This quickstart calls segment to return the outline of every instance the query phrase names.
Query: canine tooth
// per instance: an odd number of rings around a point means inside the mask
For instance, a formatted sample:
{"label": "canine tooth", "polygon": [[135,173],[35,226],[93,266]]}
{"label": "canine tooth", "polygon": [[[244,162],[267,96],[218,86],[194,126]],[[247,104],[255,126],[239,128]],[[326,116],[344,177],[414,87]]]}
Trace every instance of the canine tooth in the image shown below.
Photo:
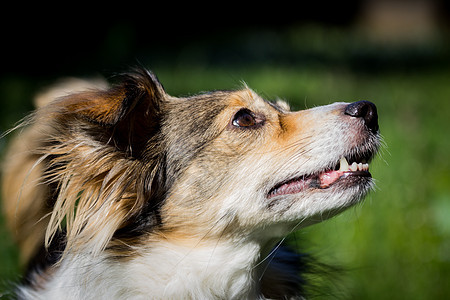
{"label": "canine tooth", "polygon": [[357,163],[355,162],[354,161],[350,167],[350,170],[353,171],[357,171],[358,167]]}
{"label": "canine tooth", "polygon": [[339,171],[347,171],[349,170],[349,166],[347,161],[345,157],[342,157],[340,160],[340,166]]}

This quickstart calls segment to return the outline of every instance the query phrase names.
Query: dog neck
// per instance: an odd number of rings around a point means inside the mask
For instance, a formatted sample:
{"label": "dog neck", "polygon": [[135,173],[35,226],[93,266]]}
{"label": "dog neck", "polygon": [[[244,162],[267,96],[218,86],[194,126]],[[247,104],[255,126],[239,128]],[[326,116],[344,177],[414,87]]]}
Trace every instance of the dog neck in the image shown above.
{"label": "dog neck", "polygon": [[[176,243],[164,241],[148,250],[144,260],[137,259],[130,264],[130,268],[154,278],[154,285],[150,286],[149,281],[142,282],[142,286],[149,289],[146,293],[155,294],[155,290],[164,298],[175,298],[180,295],[184,295],[188,298],[207,299],[219,298],[224,299],[257,299],[260,292],[260,280],[265,269],[264,263],[260,263],[264,250],[259,243],[252,241],[233,241],[216,241],[212,243],[198,243],[194,244]],[[165,282],[160,282],[162,277]]]}
{"label": "dog neck", "polygon": [[182,294],[185,299],[258,299],[262,298],[260,286],[261,279],[267,265],[262,253],[266,252],[259,243],[252,241],[217,241],[213,243],[206,243],[190,244],[163,240],[152,244],[149,248],[140,250],[136,255],[123,260],[114,258],[106,251],[93,258],[91,254],[70,254],[50,274],[51,279],[45,283],[48,287],[38,291],[25,288],[20,291],[24,297],[66,297],[70,295],[69,299],[96,298],[105,298],[116,299],[120,298],[145,299],[150,296],[159,299],[178,299]]}

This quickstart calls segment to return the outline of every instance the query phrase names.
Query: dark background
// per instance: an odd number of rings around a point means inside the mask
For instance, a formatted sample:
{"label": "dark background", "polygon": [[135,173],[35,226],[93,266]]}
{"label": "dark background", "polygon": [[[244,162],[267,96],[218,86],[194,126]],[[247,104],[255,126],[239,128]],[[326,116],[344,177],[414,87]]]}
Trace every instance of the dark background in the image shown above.
{"label": "dark background", "polygon": [[[161,65],[200,61],[212,65],[222,64],[281,63],[301,63],[310,57],[304,57],[310,49],[305,44],[304,52],[289,48],[282,36],[283,31],[309,24],[318,24],[326,27],[346,29],[358,27],[367,16],[369,5],[374,0],[325,1],[277,2],[254,5],[232,2],[203,5],[150,3],[138,5],[123,3],[99,9],[82,3],[74,3],[64,8],[57,6],[45,7],[34,5],[4,11],[1,26],[2,61],[1,76],[12,74],[23,76],[47,76],[83,74],[89,71],[104,72],[116,71],[138,61],[152,65],[157,64]],[[450,3],[444,0],[379,0],[378,2],[406,3],[406,7],[415,2],[432,2],[430,15],[437,28],[447,28],[450,13]],[[365,54],[368,62],[374,53],[349,53],[347,59],[363,59]],[[384,67],[397,67],[389,61]]]}

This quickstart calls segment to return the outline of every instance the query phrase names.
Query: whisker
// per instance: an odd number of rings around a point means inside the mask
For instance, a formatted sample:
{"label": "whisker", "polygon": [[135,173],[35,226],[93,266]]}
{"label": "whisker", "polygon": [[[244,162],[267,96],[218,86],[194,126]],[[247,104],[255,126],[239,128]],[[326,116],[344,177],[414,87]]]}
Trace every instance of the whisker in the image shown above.
{"label": "whisker", "polygon": [[264,269],[261,273],[261,276],[259,277],[259,281],[261,281],[271,262],[274,258],[276,253],[279,249],[285,240],[286,240],[287,236],[297,230],[297,229],[306,218],[304,218],[297,222],[293,227],[276,245],[265,258],[261,260],[258,264],[257,264],[252,268],[254,269],[259,266],[266,261],[269,260]]}

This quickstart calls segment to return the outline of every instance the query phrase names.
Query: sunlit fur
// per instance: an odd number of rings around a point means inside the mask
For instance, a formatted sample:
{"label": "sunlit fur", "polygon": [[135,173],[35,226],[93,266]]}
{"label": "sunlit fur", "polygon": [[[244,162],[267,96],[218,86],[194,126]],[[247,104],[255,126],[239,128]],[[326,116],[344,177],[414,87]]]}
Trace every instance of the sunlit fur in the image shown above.
{"label": "sunlit fur", "polygon": [[[359,201],[373,187],[371,178],[339,182],[327,188],[309,187],[294,194],[267,197],[272,187],[286,180],[320,172],[335,167],[341,157],[363,153],[374,154],[379,144],[378,133],[369,132],[361,119],[344,114],[346,103],[339,103],[292,113],[285,102],[267,102],[248,87],[235,91],[216,91],[185,98],[169,97],[153,73],[140,69],[122,76],[113,85],[72,82],[39,98],[39,108],[23,124],[5,159],[3,174],[3,197],[9,224],[20,246],[22,264],[36,263],[28,275],[28,283],[18,288],[18,297],[36,299],[216,299],[303,298],[299,265],[292,262],[292,254],[277,246],[284,236],[305,226],[327,219]],[[243,109],[251,113],[256,122],[251,126],[236,126],[235,115]]]}

